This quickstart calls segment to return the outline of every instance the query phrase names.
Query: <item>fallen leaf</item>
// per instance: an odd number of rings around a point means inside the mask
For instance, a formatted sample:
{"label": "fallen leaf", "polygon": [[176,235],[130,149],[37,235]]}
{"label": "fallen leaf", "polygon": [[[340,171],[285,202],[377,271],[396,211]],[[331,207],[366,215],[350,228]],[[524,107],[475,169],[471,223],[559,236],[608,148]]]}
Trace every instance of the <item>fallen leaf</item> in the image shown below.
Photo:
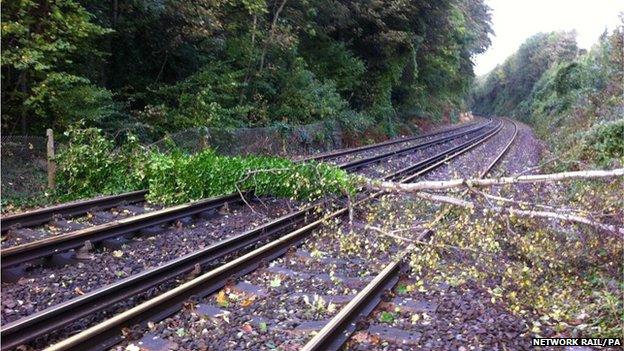
{"label": "fallen leaf", "polygon": [[253,330],[252,326],[248,323],[246,323],[242,326],[242,330],[247,333],[249,333],[253,331]]}
{"label": "fallen leaf", "polygon": [[383,311],[380,315],[379,318],[380,322],[385,323],[392,324],[394,321],[395,317],[393,313],[387,311]]}
{"label": "fallen leaf", "polygon": [[251,305],[254,301],[255,300],[255,296],[254,296],[247,298],[243,300],[242,300],[240,305],[243,307],[247,307]]}
{"label": "fallen leaf", "polygon": [[336,306],[335,304],[330,302],[327,307],[327,312],[330,313],[334,313],[336,310]]}
{"label": "fallen leaf", "polygon": [[227,296],[224,290],[222,290],[217,294],[216,299],[216,301],[219,306],[224,307],[228,307],[229,305],[229,301]]}
{"label": "fallen leaf", "polygon": [[352,339],[358,343],[363,343],[368,342],[368,340],[369,338],[367,333],[365,332],[357,332],[357,333],[353,335]]}
{"label": "fallen leaf", "polygon": [[229,313],[222,313],[224,314],[215,315],[218,317],[222,317],[225,322],[228,323],[230,322],[229,315]]}
{"label": "fallen leaf", "polygon": [[120,250],[116,250],[112,252],[112,256],[116,258],[118,258],[122,257],[124,253],[122,253],[124,252]]}
{"label": "fallen leaf", "polygon": [[369,337],[369,342],[374,345],[377,345],[381,343],[381,339],[378,335],[372,334],[370,334]]}
{"label": "fallen leaf", "polygon": [[281,284],[281,279],[279,277],[275,277],[274,279],[270,281],[270,286],[276,288],[280,286]]}

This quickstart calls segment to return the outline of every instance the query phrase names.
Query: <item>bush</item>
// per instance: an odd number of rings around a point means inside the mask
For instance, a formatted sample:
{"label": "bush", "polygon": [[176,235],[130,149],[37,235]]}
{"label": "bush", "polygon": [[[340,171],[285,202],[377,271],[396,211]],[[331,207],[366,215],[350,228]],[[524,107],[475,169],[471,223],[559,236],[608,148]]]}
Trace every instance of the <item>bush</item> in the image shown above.
{"label": "bush", "polygon": [[279,78],[280,92],[277,98],[277,109],[271,111],[272,120],[303,124],[335,117],[347,109],[347,104],[337,92],[335,85],[332,81],[323,82],[317,79],[313,73],[306,68],[305,62],[302,59],[296,58],[292,70],[280,73]]}
{"label": "bush", "polygon": [[63,73],[53,73],[48,75],[46,79],[32,89],[32,95],[25,101],[25,105],[32,108],[39,118],[51,120],[55,126],[65,126],[82,120],[92,125],[98,124],[111,118],[119,112],[119,106],[114,102],[112,93],[107,89],[98,87],[85,78]]}
{"label": "bush", "polygon": [[302,55],[309,64],[309,69],[314,72],[319,79],[334,81],[338,92],[347,100],[352,92],[360,88],[363,76],[366,71],[366,67],[364,62],[350,51],[346,47],[343,43],[338,43],[325,39],[315,38],[311,40],[302,41]]}
{"label": "bush", "polygon": [[596,125],[584,134],[583,141],[583,157],[587,159],[594,159],[598,164],[606,166],[610,164],[614,161],[618,161],[622,165],[624,156],[624,119]]}

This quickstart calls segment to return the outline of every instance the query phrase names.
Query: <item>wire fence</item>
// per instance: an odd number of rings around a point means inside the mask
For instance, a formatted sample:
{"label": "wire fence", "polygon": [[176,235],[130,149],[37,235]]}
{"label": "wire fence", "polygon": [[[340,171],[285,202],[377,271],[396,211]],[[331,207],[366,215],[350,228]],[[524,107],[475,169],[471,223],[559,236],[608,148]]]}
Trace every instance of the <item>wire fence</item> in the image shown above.
{"label": "wire fence", "polygon": [[339,123],[335,121],[326,121],[307,125],[297,126],[282,125],[258,128],[243,128],[231,130],[200,127],[188,129],[171,135],[150,145],[151,147],[161,151],[165,151],[177,148],[190,153],[197,152],[206,148],[211,148],[222,154],[229,155],[259,154],[280,155],[307,154],[320,151],[324,151],[342,147],[343,145],[342,131]]}
{"label": "wire fence", "polygon": [[26,197],[45,191],[47,183],[47,140],[45,137],[33,136],[3,136],[0,140],[0,156],[1,163],[0,167],[1,179],[2,198]]}

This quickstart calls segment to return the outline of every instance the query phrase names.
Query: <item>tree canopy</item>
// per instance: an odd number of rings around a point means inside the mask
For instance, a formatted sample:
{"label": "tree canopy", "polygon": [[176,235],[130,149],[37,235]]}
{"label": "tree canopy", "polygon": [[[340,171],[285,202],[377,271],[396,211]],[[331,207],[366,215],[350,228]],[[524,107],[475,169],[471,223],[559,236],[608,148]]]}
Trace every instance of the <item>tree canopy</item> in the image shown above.
{"label": "tree canopy", "polygon": [[472,109],[474,114],[488,116],[496,115],[503,116],[515,116],[521,114],[521,103],[528,98],[535,84],[548,69],[559,62],[570,60],[577,56],[579,50],[576,43],[576,32],[552,32],[550,33],[539,33],[526,40],[517,51],[485,76],[478,79],[472,93]]}
{"label": "tree canopy", "polygon": [[193,126],[261,126],[277,122],[302,123],[359,114],[378,121],[397,115],[439,116],[462,107],[473,76],[471,57],[489,47],[490,12],[482,0],[444,0],[435,2],[362,0],[234,0],[162,1],[26,0],[2,3],[2,75],[3,93],[2,129],[5,133],[38,132],[47,127],[63,129],[76,122],[111,130],[141,128],[155,134]]}

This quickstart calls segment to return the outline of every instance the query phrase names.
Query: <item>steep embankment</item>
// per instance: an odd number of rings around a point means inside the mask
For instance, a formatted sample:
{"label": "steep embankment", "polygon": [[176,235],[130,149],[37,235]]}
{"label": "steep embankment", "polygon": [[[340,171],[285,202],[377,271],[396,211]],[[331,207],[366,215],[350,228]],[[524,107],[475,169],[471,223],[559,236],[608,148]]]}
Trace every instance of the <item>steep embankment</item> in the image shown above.
{"label": "steep embankment", "polygon": [[539,34],[529,39],[515,54],[477,83],[473,90],[472,107],[475,114],[490,115],[509,115],[531,124],[539,136],[548,142],[557,159],[563,163],[575,163],[573,168],[594,167],[614,167],[621,165],[624,152],[624,101],[623,93],[624,69],[624,30],[621,25],[609,35],[605,33],[589,51],[577,50],[574,37],[567,33]]}

